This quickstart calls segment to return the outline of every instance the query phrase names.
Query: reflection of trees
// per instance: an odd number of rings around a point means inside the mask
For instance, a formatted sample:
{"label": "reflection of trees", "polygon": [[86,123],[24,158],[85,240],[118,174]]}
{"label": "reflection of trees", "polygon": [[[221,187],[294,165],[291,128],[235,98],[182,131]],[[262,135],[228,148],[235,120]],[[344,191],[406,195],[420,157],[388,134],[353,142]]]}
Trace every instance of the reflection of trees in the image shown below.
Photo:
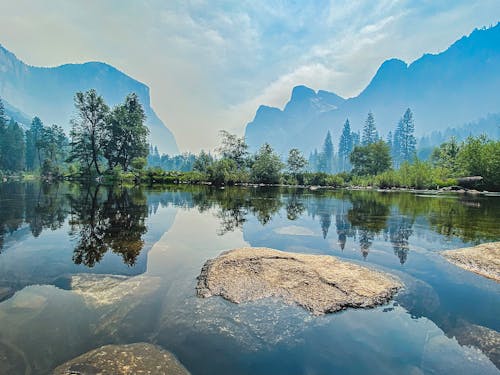
{"label": "reflection of trees", "polygon": [[344,250],[347,240],[347,236],[351,237],[354,235],[351,226],[350,222],[349,222],[346,210],[346,203],[342,199],[340,210],[337,212],[335,221],[338,238],[338,243],[341,249]]}
{"label": "reflection of trees", "polygon": [[395,255],[399,258],[401,264],[405,263],[408,255],[409,249],[409,239],[413,232],[412,228],[413,224],[413,219],[402,215],[398,215],[397,212],[394,212],[389,219],[388,226],[389,238],[394,250]]}
{"label": "reflection of trees", "polygon": [[211,208],[215,210],[215,215],[220,221],[219,235],[223,235],[237,229],[241,229],[247,220],[247,216],[251,214],[263,225],[267,224],[283,205],[279,189],[271,188],[267,189],[241,188],[228,187],[224,189],[214,188],[206,188],[198,190],[193,196],[194,203],[201,213]]}
{"label": "reflection of trees", "polygon": [[323,238],[326,239],[331,223],[331,214],[328,212],[323,211],[323,212],[320,213],[319,218],[320,223],[322,231]]}
{"label": "reflection of trees", "polygon": [[302,194],[303,190],[293,190],[287,195],[285,206],[287,214],[287,218],[292,221],[296,220],[305,212],[305,207],[302,201]]}
{"label": "reflection of trees", "polygon": [[368,194],[356,194],[351,196],[351,200],[352,206],[349,210],[347,216],[353,228],[357,230],[359,238],[360,248],[362,255],[366,259],[370,248],[376,235],[382,231],[383,231],[386,226],[390,210],[389,203],[388,205],[384,199],[377,199],[378,197],[370,192],[365,192]]}
{"label": "reflection of trees", "polygon": [[0,254],[4,244],[4,236],[14,232],[20,228],[23,223],[24,203],[24,185],[15,183],[0,183]]}
{"label": "reflection of trees", "polygon": [[124,262],[129,265],[134,265],[137,258],[144,244],[142,236],[146,231],[145,221],[148,211],[146,199],[141,190],[135,189],[120,189],[116,190],[112,189],[107,190],[98,186],[82,188],[81,193],[70,197],[71,211],[70,223],[71,227],[70,234],[76,236],[77,242],[74,252],[73,259],[76,264],[82,264],[92,267],[102,259],[105,253],[109,250],[122,256]]}
{"label": "reflection of trees", "polygon": [[56,230],[62,226],[68,214],[67,202],[64,185],[56,184],[32,184],[26,186],[26,216],[25,220],[29,225],[32,233],[34,237],[38,237],[41,233],[43,229],[47,229]]}

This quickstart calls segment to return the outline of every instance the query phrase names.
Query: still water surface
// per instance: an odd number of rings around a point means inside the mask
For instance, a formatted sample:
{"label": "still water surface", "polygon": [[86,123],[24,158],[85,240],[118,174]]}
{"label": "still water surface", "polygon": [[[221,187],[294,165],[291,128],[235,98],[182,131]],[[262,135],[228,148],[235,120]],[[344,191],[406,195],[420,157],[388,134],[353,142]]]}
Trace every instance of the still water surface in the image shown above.
{"label": "still water surface", "polygon": [[[55,366],[101,345],[152,342],[174,353],[192,374],[500,374],[500,284],[452,266],[438,254],[442,250],[500,240],[500,197],[439,196],[396,193],[296,190],[292,189],[180,187],[123,189],[88,186],[0,183],[0,374],[49,374]],[[333,255],[393,273],[404,281],[406,288],[388,305],[368,310],[350,310],[317,318],[300,308],[271,299],[236,305],[217,297],[202,300],[195,296],[196,279],[204,262],[224,250],[244,246],[264,246],[286,251]]]}

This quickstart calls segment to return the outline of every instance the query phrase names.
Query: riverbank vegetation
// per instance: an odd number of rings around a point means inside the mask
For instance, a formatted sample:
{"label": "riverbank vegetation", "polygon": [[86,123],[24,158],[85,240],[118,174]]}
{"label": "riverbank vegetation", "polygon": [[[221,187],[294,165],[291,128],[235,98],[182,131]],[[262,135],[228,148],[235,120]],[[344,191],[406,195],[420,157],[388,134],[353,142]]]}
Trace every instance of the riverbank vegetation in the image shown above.
{"label": "riverbank vegetation", "polygon": [[[459,142],[453,137],[435,148],[427,161],[417,158],[414,118],[410,108],[406,110],[394,130],[383,140],[377,131],[374,113],[369,113],[361,133],[352,132],[349,120],[345,121],[336,153],[331,133],[327,132],[321,151],[314,150],[307,159],[298,148],[294,148],[286,155],[278,155],[268,143],[264,143],[257,152],[251,153],[243,137],[222,130],[220,145],[213,154],[202,151],[198,154],[160,155],[157,148],[149,144],[145,113],[136,95],[132,93],[125,98],[123,103],[111,108],[95,90],[75,94],[75,116],[71,122],[72,127],[68,138],[60,126],[47,126],[36,116],[27,129],[7,118],[0,100],[0,172],[0,177],[15,175],[27,177],[42,176],[49,179],[92,180],[111,183],[139,183],[156,184],[183,183],[223,185],[248,184],[323,186],[335,188],[355,187],[436,189],[460,184],[479,189],[500,191],[500,141],[478,136]],[[478,176],[474,179],[462,180],[465,176]]]}

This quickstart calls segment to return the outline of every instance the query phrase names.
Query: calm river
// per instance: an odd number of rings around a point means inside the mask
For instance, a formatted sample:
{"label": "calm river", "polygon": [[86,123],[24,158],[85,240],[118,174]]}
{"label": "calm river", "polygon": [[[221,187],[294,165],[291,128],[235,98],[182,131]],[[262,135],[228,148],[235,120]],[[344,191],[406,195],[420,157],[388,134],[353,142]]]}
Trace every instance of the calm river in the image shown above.
{"label": "calm river", "polygon": [[[289,189],[239,188],[220,189],[192,186],[123,189],[63,184],[0,183],[0,374],[49,374],[57,366],[81,354],[106,344],[150,342],[174,353],[192,374],[500,374],[500,284],[457,268],[440,257],[439,251],[500,240],[500,197],[413,194],[358,191],[316,191]],[[245,246],[264,246],[286,251],[331,255],[396,274],[406,286],[390,304],[369,310],[349,309],[340,313],[316,317],[301,308],[270,299],[237,305],[216,297],[201,299],[195,296],[196,279],[204,262],[225,250]]]}

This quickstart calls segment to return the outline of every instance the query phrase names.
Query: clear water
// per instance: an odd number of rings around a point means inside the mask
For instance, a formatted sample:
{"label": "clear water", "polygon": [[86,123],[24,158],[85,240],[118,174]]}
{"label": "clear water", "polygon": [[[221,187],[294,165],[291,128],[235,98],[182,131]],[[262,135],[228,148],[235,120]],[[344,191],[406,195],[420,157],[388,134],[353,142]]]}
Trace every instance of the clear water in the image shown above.
{"label": "clear water", "polygon": [[[0,374],[47,374],[58,365],[87,351],[106,344],[152,342],[174,353],[192,374],[499,374],[500,286],[495,282],[462,270],[446,262],[439,254],[441,250],[500,240],[500,197],[437,196],[397,193],[295,190],[291,189],[235,188],[218,189],[184,186],[150,189],[134,189],[7,183],[0,186]],[[350,309],[340,313],[314,317],[302,309],[271,299],[237,305],[216,297],[201,300],[195,296],[196,279],[204,262],[225,250],[243,246],[265,246],[287,251],[333,255],[393,273],[404,281],[406,288],[388,305],[368,310]],[[88,278],[94,284],[87,290],[71,290],[71,275]],[[121,289],[108,280],[126,283]]]}

